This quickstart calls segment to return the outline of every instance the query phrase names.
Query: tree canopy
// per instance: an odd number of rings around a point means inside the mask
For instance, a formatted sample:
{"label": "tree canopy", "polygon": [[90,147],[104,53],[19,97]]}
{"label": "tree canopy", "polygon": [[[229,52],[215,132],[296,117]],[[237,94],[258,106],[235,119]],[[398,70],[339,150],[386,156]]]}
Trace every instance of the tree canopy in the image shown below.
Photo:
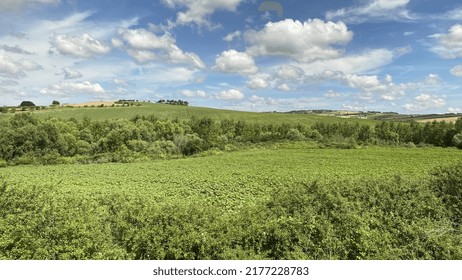
{"label": "tree canopy", "polygon": [[36,105],[31,101],[22,101],[20,105],[20,107],[35,107]]}

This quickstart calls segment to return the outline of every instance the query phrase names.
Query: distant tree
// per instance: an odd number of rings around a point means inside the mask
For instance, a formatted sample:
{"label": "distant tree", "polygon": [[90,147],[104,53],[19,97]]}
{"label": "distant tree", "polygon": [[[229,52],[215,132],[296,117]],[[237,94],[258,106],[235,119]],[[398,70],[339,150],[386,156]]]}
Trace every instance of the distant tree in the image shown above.
{"label": "distant tree", "polygon": [[457,133],[462,133],[462,116],[460,119],[459,117],[455,123],[455,129]]}
{"label": "distant tree", "polygon": [[34,107],[36,106],[33,102],[29,101],[23,101],[22,103],[21,101],[20,107]]}
{"label": "distant tree", "polygon": [[59,106],[60,104],[60,102],[55,100],[52,102],[52,105]]}

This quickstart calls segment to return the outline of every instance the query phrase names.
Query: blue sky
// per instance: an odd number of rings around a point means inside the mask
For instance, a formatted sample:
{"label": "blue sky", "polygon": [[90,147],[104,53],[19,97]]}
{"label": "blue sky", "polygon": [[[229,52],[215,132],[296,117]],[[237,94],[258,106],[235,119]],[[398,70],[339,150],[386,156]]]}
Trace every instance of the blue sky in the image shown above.
{"label": "blue sky", "polygon": [[88,101],[128,99],[146,100],[173,99],[187,100],[194,106],[200,106],[251,111],[283,111],[311,109],[372,110],[408,113],[431,113],[462,112],[462,2],[454,0],[321,0],[264,1],[252,0],[117,0],[3,0],[0,4],[0,105],[17,105],[23,100],[30,100],[41,105],[48,105],[54,100],[70,104]]}

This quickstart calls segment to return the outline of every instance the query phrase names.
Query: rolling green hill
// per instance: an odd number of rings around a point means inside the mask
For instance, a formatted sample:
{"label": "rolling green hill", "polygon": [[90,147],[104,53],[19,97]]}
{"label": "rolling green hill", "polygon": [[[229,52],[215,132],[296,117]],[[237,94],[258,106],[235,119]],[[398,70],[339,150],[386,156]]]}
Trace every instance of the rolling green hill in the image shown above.
{"label": "rolling green hill", "polygon": [[[318,121],[330,123],[337,122],[359,122],[373,124],[377,122],[372,120],[342,119],[334,117],[321,116],[313,114],[296,114],[246,112],[218,109],[188,106],[178,106],[162,104],[146,103],[138,103],[137,105],[128,107],[72,107],[68,107],[50,108],[45,110],[31,111],[40,118],[54,118],[67,119],[74,118],[78,120],[88,117],[94,120],[119,119],[130,119],[136,116],[142,116],[155,115],[162,119],[188,119],[192,117],[209,117],[220,120],[225,119],[243,120],[265,124],[300,123],[307,125],[311,125]],[[0,120],[5,119],[12,115],[11,113],[4,114],[0,114]]]}

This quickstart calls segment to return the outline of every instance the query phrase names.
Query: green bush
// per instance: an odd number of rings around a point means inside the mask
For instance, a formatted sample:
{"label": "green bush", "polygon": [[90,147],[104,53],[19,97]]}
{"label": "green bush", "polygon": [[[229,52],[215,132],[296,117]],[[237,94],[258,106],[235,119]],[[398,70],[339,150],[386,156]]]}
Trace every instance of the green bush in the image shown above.
{"label": "green bush", "polygon": [[431,181],[433,189],[438,197],[440,197],[445,207],[451,212],[452,220],[459,228],[462,221],[462,162],[459,163],[448,166],[438,168],[437,170],[432,173],[433,176]]}
{"label": "green bush", "polygon": [[453,142],[454,146],[455,146],[460,149],[462,149],[462,133],[458,133],[460,134],[456,134],[453,138]]}

